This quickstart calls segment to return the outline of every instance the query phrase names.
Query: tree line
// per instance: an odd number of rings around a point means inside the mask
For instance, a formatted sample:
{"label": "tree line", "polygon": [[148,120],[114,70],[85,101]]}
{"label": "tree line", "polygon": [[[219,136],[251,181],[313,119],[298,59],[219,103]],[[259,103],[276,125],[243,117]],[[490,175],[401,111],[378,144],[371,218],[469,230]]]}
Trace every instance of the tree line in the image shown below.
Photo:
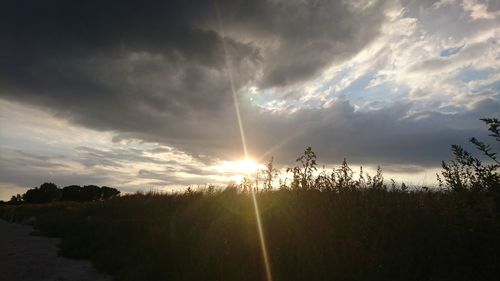
{"label": "tree line", "polygon": [[60,188],[55,183],[44,183],[38,187],[35,187],[28,190],[23,194],[13,195],[8,203],[12,204],[33,203],[46,203],[62,201],[87,202],[105,200],[120,195],[120,191],[115,188],[104,186],[100,187],[95,185],[87,185],[83,186],[75,185],[71,185]]}

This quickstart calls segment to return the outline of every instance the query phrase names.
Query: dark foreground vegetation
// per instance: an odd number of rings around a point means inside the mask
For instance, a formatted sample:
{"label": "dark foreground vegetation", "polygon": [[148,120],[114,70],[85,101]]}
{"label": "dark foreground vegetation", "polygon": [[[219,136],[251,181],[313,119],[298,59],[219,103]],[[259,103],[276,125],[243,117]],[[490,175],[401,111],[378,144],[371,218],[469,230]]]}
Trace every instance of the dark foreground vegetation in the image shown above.
{"label": "dark foreground vegetation", "polygon": [[[274,280],[497,280],[500,275],[500,222],[493,200],[488,194],[465,192],[411,192],[364,189],[357,189],[341,192],[326,190],[284,190],[259,192],[257,197]],[[80,203],[59,203],[0,207],[1,216],[12,221],[22,221],[36,216],[35,227],[48,235],[62,237],[61,254],[70,257],[91,259],[99,269],[114,275],[117,280],[265,280],[265,276],[251,195],[230,189],[224,191],[196,192],[173,195],[145,194],[128,195],[102,202]]]}
{"label": "dark foreground vegetation", "polygon": [[[98,269],[113,274],[116,280],[266,280],[252,193],[256,195],[272,273],[274,280],[500,280],[500,178],[496,156],[486,144],[474,139],[476,147],[490,159],[491,164],[485,164],[460,147],[454,146],[455,161],[443,164],[440,189],[409,187],[385,182],[380,169],[375,176],[360,174],[356,177],[345,161],[338,169],[316,173],[316,155],[309,147],[297,161],[297,166],[289,169],[293,176],[291,182],[270,188],[276,172],[270,162],[257,189],[249,179],[237,186],[230,186],[222,190],[211,188],[201,191],[189,190],[182,194],[136,194],[89,202],[62,202],[0,206],[0,216],[11,221],[33,221],[36,228],[48,235],[62,237],[61,254],[70,257],[91,259]],[[494,138],[500,142],[497,119],[485,119]]]}

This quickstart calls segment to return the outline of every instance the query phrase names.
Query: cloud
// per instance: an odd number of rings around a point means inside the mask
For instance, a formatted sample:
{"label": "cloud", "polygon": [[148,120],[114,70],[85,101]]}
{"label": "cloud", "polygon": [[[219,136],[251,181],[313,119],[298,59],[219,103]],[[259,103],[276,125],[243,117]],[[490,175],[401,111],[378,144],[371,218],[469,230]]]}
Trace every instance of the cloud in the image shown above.
{"label": "cloud", "polygon": [[260,84],[263,87],[288,85],[308,79],[333,63],[339,63],[351,57],[363,48],[378,34],[380,26],[385,18],[385,10],[391,1],[373,1],[371,5],[357,5],[346,3],[342,1],[322,1],[318,2],[310,1],[278,1],[279,5],[272,5],[269,12],[272,16],[269,27],[273,32],[275,43],[262,51],[266,58],[272,58],[264,67],[262,80]]}
{"label": "cloud", "polygon": [[64,160],[64,156],[54,156],[40,155],[32,153],[25,152],[18,150],[14,150],[12,151],[5,151],[4,155],[0,157],[2,160],[2,162],[11,162],[8,164],[19,166],[39,168],[40,169],[49,171],[53,169],[68,168],[68,166],[60,160]]}
{"label": "cloud", "polygon": [[[277,166],[286,167],[294,166],[294,160],[308,146],[312,146],[319,158],[319,165],[338,165],[345,156],[352,165],[362,165],[368,168],[379,165],[393,177],[403,174],[406,181],[413,177],[413,182],[421,182],[419,176],[434,175],[427,170],[436,168],[440,160],[452,158],[448,147],[454,143],[465,145],[467,149],[474,151],[465,141],[472,136],[488,141],[485,130],[478,119],[496,113],[500,103],[485,96],[482,100],[470,105],[467,111],[457,114],[445,114],[435,111],[412,112],[412,105],[401,103],[388,108],[364,111],[357,110],[348,100],[338,99],[325,108],[311,109],[306,108],[292,112],[263,112],[255,115],[249,108],[241,111],[246,118],[248,142],[253,156],[263,162],[274,156]],[[100,140],[99,147],[88,147],[85,139],[81,139],[82,145],[72,142],[73,147],[67,148],[46,136],[42,142],[21,151],[12,147],[13,143],[5,143],[0,146],[0,154],[2,186],[11,190],[19,190],[38,185],[45,181],[51,181],[63,186],[71,184],[93,184],[114,186],[126,191],[172,188],[193,184],[222,183],[237,179],[231,171],[221,171],[216,168],[222,162],[213,158],[209,161],[202,162],[207,156],[199,154],[195,158],[193,154],[207,151],[202,147],[192,147],[188,153],[156,143],[133,140],[125,142],[113,142],[111,135],[105,143]],[[101,132],[89,131],[87,137],[100,136]],[[39,119],[45,114],[39,111],[39,115],[31,115],[24,117]],[[54,125],[49,122],[44,128],[50,131]],[[66,125],[69,132],[73,130],[72,125]],[[22,143],[24,138],[16,138],[16,142]]]}
{"label": "cloud", "polygon": [[[90,1],[69,4],[58,1],[39,2],[35,1],[26,6],[17,1],[10,1],[4,4],[0,25],[4,39],[0,49],[2,54],[0,72],[0,97],[49,109],[56,116],[87,127],[103,131],[113,131],[125,138],[137,138],[165,143],[187,150],[194,146],[203,146],[213,155],[239,149],[240,142],[227,71],[232,71],[238,89],[250,83],[266,87],[284,86],[310,78],[331,63],[349,58],[375,37],[385,16],[386,1],[377,1],[370,5],[352,5],[341,2],[319,1],[219,1],[218,5],[223,26],[226,31],[224,38],[218,26],[213,1],[199,1],[187,3],[183,1],[147,2],[138,5],[131,1],[122,1],[119,5]],[[222,45],[225,40],[230,69],[226,69]]]}
{"label": "cloud", "polygon": [[17,151],[2,147],[1,149],[2,155],[0,159],[2,166],[0,170],[1,184],[2,188],[11,186],[17,189],[24,189],[33,187],[45,182],[56,182],[61,185],[78,184],[98,184],[102,185],[106,183],[114,182],[113,178],[118,176],[119,172],[112,174],[104,170],[97,169],[93,170],[82,170],[77,164],[67,157],[34,155],[30,153],[20,153]]}
{"label": "cloud", "polygon": [[[483,116],[495,116],[500,105],[497,100],[487,98],[471,106],[468,111],[454,114],[444,114],[433,110],[413,112],[411,103],[401,103],[375,110],[359,111],[347,100],[339,100],[331,104],[330,107],[313,110],[303,109],[287,116],[272,116],[260,115],[260,119],[254,120],[250,127],[257,128],[255,134],[249,133],[249,143],[253,144],[252,148],[259,149],[257,155],[261,155],[268,149],[276,145],[271,140],[287,140],[284,145],[270,154],[282,159],[287,163],[293,162],[293,158],[301,152],[306,146],[312,146],[320,157],[320,162],[327,163],[339,163],[344,156],[356,163],[362,163],[373,165],[388,163],[397,164],[416,164],[422,166],[438,166],[441,160],[450,158],[449,147],[453,143],[464,144],[470,136],[484,136],[484,131],[479,120]],[[266,132],[273,137],[262,136],[259,132]],[[266,120],[281,120],[275,122]]]}
{"label": "cloud", "polygon": [[464,11],[466,11],[470,13],[470,17],[474,20],[483,19],[493,19],[499,16],[500,15],[500,11],[492,12],[488,11],[488,6],[484,3],[479,3],[479,1],[475,0],[464,0],[462,6],[463,4]]}
{"label": "cloud", "polygon": [[125,162],[140,163],[150,163],[163,165],[172,163],[172,161],[163,160],[153,157],[145,155],[145,151],[138,149],[134,148],[130,148],[126,149],[122,148],[117,149],[117,148],[109,150],[99,149],[82,146],[74,148],[78,154],[78,159],[84,166],[89,167],[97,166],[122,167],[121,163]]}

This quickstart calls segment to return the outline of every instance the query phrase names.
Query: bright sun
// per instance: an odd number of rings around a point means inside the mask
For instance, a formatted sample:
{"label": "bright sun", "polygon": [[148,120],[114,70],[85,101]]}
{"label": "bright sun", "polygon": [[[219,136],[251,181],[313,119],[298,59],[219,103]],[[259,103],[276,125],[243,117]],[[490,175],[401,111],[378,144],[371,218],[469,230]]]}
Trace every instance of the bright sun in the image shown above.
{"label": "bright sun", "polygon": [[243,160],[233,161],[223,161],[220,166],[219,164],[219,169],[223,171],[238,174],[250,174],[255,172],[258,170],[263,169],[266,167],[263,165],[258,163],[251,159],[241,159]]}

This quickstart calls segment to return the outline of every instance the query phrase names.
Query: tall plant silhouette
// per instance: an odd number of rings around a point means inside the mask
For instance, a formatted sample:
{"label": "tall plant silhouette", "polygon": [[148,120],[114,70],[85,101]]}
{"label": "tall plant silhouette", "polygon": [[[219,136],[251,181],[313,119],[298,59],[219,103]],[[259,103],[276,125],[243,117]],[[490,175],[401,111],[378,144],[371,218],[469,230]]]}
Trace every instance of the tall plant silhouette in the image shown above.
{"label": "tall plant silhouette", "polygon": [[314,184],[314,173],[317,169],[316,154],[313,152],[311,147],[307,147],[303,154],[295,160],[301,164],[296,166],[292,168],[288,168],[286,172],[292,172],[293,176],[291,187],[293,189],[301,188],[306,189],[312,188]]}
{"label": "tall plant silhouette", "polygon": [[[441,176],[437,175],[440,186],[446,187],[454,191],[460,192],[465,191],[483,191],[500,193],[500,175],[498,171],[500,167],[500,163],[497,158],[496,153],[492,151],[491,145],[487,144],[473,137],[468,140],[471,143],[490,160],[490,164],[486,164],[465,149],[458,145],[452,145],[451,149],[455,157],[449,164],[442,160],[442,169]],[[500,142],[500,121],[496,118],[479,119],[487,124],[489,133],[490,132],[489,136],[495,139],[495,141]]]}

